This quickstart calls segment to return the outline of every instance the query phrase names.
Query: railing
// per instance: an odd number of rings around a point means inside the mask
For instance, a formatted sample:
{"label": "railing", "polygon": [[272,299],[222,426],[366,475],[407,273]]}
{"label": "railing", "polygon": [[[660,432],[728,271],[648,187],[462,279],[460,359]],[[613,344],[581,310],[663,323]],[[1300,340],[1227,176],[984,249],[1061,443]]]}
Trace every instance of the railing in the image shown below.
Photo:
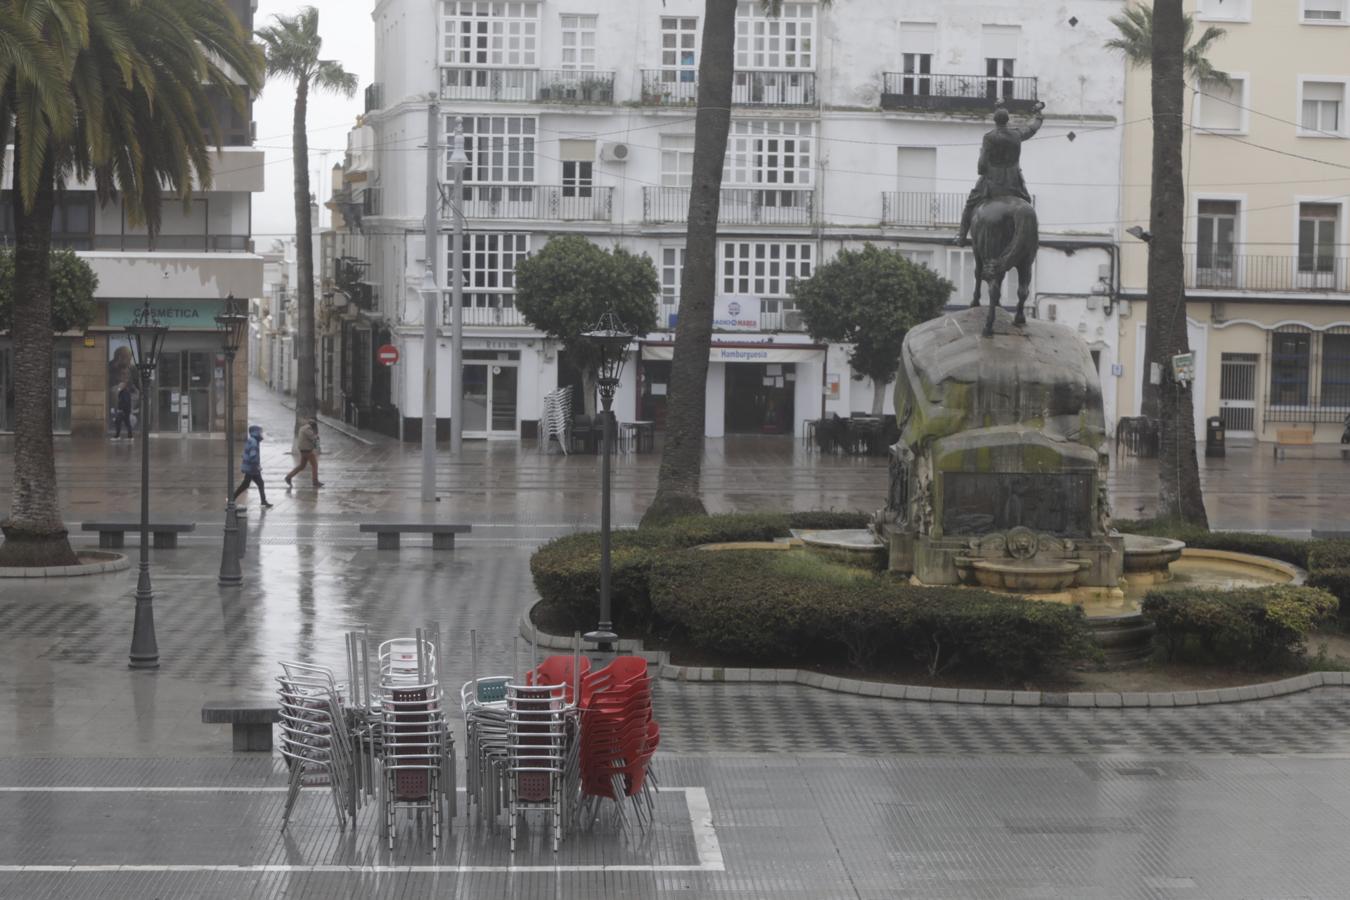
{"label": "railing", "polygon": [[932,228],[956,227],[960,222],[967,195],[957,193],[901,192],[882,192],[882,224]]}
{"label": "railing", "polygon": [[[466,295],[462,315],[462,323],[467,326],[493,326],[526,327],[528,324],[519,310],[513,306],[505,306],[504,303],[513,303],[514,299],[510,295],[490,294]],[[442,324],[447,326],[451,324],[452,307],[448,296],[442,307]]]}
{"label": "railing", "polygon": [[611,71],[547,69],[519,69],[472,67],[449,67],[441,69],[441,94],[444,99],[610,105],[614,102],[615,73]]}
{"label": "railing", "polygon": [[[719,223],[730,225],[810,225],[814,220],[814,191],[810,189],[781,189],[730,187],[721,189]],[[644,222],[648,224],[679,223],[687,221],[690,189],[684,188],[647,186],[643,188]]]}
{"label": "railing", "polygon": [[609,222],[612,218],[612,202],[613,188],[609,186],[465,185],[462,203],[463,215],[468,218]]}
{"label": "railing", "polygon": [[1299,292],[1350,292],[1350,259],[1332,257],[1244,255],[1216,251],[1198,256],[1190,254],[1186,260],[1186,287],[1195,289],[1220,290]]}
{"label": "railing", "polygon": [[101,251],[146,252],[156,251],[169,252],[249,252],[251,240],[249,235],[179,235],[159,234],[152,240],[146,235],[105,235],[95,235],[92,248]]}
{"label": "railing", "polygon": [[[817,104],[815,72],[811,71],[743,70],[734,73],[732,100],[734,105],[772,107],[813,107]],[[647,106],[694,106],[697,101],[697,75],[694,69],[668,68],[642,71],[641,104]]]}
{"label": "railing", "polygon": [[1037,77],[1012,76],[916,74],[887,72],[883,74],[882,109],[905,109],[961,111],[988,111],[1001,100],[1011,112],[1029,112],[1037,100]]}
{"label": "railing", "polygon": [[782,310],[770,312],[762,310],[758,313],[760,324],[760,330],[768,332],[805,332],[805,327],[801,312],[794,310]]}

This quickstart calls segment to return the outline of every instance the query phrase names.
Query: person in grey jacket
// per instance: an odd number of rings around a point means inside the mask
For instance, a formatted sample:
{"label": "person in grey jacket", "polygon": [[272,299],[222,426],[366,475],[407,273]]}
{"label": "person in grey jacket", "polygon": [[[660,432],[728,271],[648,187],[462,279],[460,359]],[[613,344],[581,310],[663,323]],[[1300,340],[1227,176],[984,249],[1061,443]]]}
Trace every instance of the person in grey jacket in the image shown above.
{"label": "person in grey jacket", "polygon": [[260,445],[263,438],[261,426],[253,425],[249,429],[242,456],[241,469],[243,480],[233,495],[236,500],[247,492],[250,482],[258,487],[262,508],[271,508],[272,504],[266,502],[264,482],[261,474],[260,453]]}
{"label": "person in grey jacket", "polygon": [[318,459],[320,451],[320,443],[317,419],[311,418],[304,423],[297,434],[297,448],[300,454],[300,462],[285,478],[288,489],[293,486],[292,481],[295,476],[304,471],[307,467],[312,468],[312,486],[319,489],[324,486],[318,476]]}

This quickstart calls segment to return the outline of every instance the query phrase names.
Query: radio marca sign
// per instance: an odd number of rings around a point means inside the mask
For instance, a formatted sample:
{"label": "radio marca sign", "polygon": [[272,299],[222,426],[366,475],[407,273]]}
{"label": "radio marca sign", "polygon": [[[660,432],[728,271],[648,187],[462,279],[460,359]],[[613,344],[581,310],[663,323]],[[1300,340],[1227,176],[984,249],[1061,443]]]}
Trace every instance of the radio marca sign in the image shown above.
{"label": "radio marca sign", "polygon": [[753,296],[737,295],[719,295],[715,297],[713,329],[724,331],[755,331],[759,329],[759,299]]}

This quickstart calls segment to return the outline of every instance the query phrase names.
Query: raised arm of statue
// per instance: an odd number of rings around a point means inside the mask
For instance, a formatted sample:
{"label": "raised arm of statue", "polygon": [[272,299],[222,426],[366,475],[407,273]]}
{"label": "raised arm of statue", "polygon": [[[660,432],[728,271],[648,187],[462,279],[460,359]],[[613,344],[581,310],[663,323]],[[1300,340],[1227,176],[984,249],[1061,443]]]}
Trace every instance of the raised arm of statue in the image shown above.
{"label": "raised arm of statue", "polygon": [[1038,132],[1043,124],[1043,112],[1044,104],[1039,101],[1035,105],[1033,111],[1034,118],[1031,123],[1024,127],[1016,130],[1023,141],[1030,139]]}

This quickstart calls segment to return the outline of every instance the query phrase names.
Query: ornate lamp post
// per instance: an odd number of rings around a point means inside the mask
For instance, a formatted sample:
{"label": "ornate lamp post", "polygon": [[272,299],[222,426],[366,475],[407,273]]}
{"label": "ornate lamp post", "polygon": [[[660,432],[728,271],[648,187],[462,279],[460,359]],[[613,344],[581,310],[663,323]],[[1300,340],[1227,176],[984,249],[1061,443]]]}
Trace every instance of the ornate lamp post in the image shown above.
{"label": "ornate lamp post", "polygon": [[149,571],[149,515],[148,394],[168,327],[161,325],[147,298],[143,308],[135,313],[132,324],[125,327],[136,368],[140,376],[140,416],[142,457],[139,576],[137,585],[133,634],[129,663],[131,668],[157,668],[159,664],[153,614],[153,595]]}
{"label": "ornate lamp post", "polygon": [[615,431],[612,404],[624,365],[626,352],[634,337],[611,311],[603,316],[595,329],[582,335],[597,351],[599,358],[596,370],[599,391],[603,407],[602,418],[602,474],[600,615],[597,629],[585,635],[586,640],[595,643],[600,651],[609,652],[617,639],[611,620],[611,596],[610,587],[611,565],[611,458]]}
{"label": "ornate lamp post", "polygon": [[234,499],[234,392],[233,369],[234,361],[248,328],[249,317],[231,293],[226,299],[223,312],[215,318],[217,330],[221,338],[222,350],[225,356],[226,404],[225,426],[227,453],[225,470],[227,494],[223,547],[218,584],[222,586],[239,586],[242,580],[239,559],[237,508]]}

